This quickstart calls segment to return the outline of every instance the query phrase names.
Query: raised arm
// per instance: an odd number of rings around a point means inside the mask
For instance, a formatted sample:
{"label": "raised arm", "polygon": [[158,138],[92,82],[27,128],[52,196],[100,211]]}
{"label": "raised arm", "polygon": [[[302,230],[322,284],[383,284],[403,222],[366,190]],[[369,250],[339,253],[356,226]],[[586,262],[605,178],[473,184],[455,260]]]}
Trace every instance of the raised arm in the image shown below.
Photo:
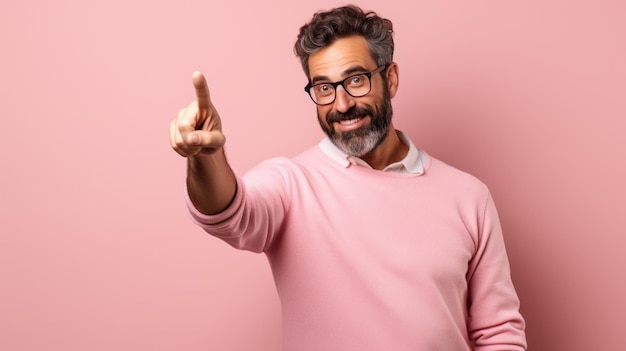
{"label": "raised arm", "polygon": [[187,187],[191,200],[196,208],[204,214],[217,214],[226,208],[236,194],[236,180],[233,172],[226,159],[224,151],[225,138],[222,132],[221,119],[210,98],[209,90],[204,75],[200,72],[194,72],[192,78],[197,100],[192,102],[187,107],[180,110],[175,120],[170,123],[170,142],[173,149],[188,160]]}

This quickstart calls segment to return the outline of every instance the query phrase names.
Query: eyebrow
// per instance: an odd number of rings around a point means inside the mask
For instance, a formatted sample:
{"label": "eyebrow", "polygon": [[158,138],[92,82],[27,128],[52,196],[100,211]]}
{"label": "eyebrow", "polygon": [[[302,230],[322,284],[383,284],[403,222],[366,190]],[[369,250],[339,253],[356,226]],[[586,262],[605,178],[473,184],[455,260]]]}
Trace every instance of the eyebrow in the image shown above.
{"label": "eyebrow", "polygon": [[[362,73],[368,72],[369,71],[365,68],[361,66],[354,66],[345,70],[341,73],[343,78],[344,79],[352,75]],[[322,81],[326,81],[330,82],[330,80],[328,76],[316,76],[311,79],[311,84],[315,84],[318,82]]]}

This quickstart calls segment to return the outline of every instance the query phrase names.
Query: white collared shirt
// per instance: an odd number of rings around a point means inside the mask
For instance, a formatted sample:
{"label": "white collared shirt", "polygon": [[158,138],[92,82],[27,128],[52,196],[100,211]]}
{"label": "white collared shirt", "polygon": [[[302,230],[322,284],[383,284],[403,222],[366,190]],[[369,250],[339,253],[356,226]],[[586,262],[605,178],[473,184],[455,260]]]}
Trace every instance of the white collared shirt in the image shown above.
{"label": "white collared shirt", "polygon": [[[409,147],[408,153],[402,160],[386,166],[382,171],[389,172],[417,174],[423,174],[424,170],[423,161],[420,153],[408,136],[398,130],[397,132],[399,136]],[[332,142],[329,138],[325,138],[320,142],[319,146],[324,153],[334,160],[341,164],[342,166],[347,167],[353,164],[370,168],[372,168],[369,164],[360,158],[348,155],[332,143]]]}

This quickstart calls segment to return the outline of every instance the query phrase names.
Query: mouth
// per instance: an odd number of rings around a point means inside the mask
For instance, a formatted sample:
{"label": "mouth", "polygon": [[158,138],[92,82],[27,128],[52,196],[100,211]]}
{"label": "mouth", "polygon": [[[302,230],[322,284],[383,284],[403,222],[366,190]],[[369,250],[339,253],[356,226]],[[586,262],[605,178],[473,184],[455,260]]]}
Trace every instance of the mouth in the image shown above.
{"label": "mouth", "polygon": [[345,112],[333,111],[329,112],[327,116],[325,125],[336,133],[349,132],[359,130],[362,128],[366,128],[368,123],[372,123],[372,117],[374,113],[373,109],[366,107],[359,107],[355,106]]}
{"label": "mouth", "polygon": [[339,132],[346,132],[358,129],[364,126],[368,120],[367,116],[361,116],[357,117],[351,117],[348,119],[336,121],[334,122],[335,130]]}
{"label": "mouth", "polygon": [[359,118],[354,118],[352,119],[339,121],[338,123],[344,126],[352,125],[356,123],[362,119],[362,117],[357,117]]}

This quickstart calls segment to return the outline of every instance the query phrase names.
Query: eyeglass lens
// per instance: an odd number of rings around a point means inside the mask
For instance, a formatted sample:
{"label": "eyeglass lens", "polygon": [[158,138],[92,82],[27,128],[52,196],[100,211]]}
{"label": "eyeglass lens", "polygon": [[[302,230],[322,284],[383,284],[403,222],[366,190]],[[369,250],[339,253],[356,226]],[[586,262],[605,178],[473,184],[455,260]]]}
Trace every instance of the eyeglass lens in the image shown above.
{"label": "eyeglass lens", "polygon": [[314,101],[318,104],[322,105],[331,103],[335,100],[336,90],[338,85],[342,85],[349,94],[354,97],[360,97],[369,93],[371,88],[370,79],[367,74],[361,74],[357,75],[351,76],[340,82],[334,83],[324,83],[313,85],[309,92]]}

